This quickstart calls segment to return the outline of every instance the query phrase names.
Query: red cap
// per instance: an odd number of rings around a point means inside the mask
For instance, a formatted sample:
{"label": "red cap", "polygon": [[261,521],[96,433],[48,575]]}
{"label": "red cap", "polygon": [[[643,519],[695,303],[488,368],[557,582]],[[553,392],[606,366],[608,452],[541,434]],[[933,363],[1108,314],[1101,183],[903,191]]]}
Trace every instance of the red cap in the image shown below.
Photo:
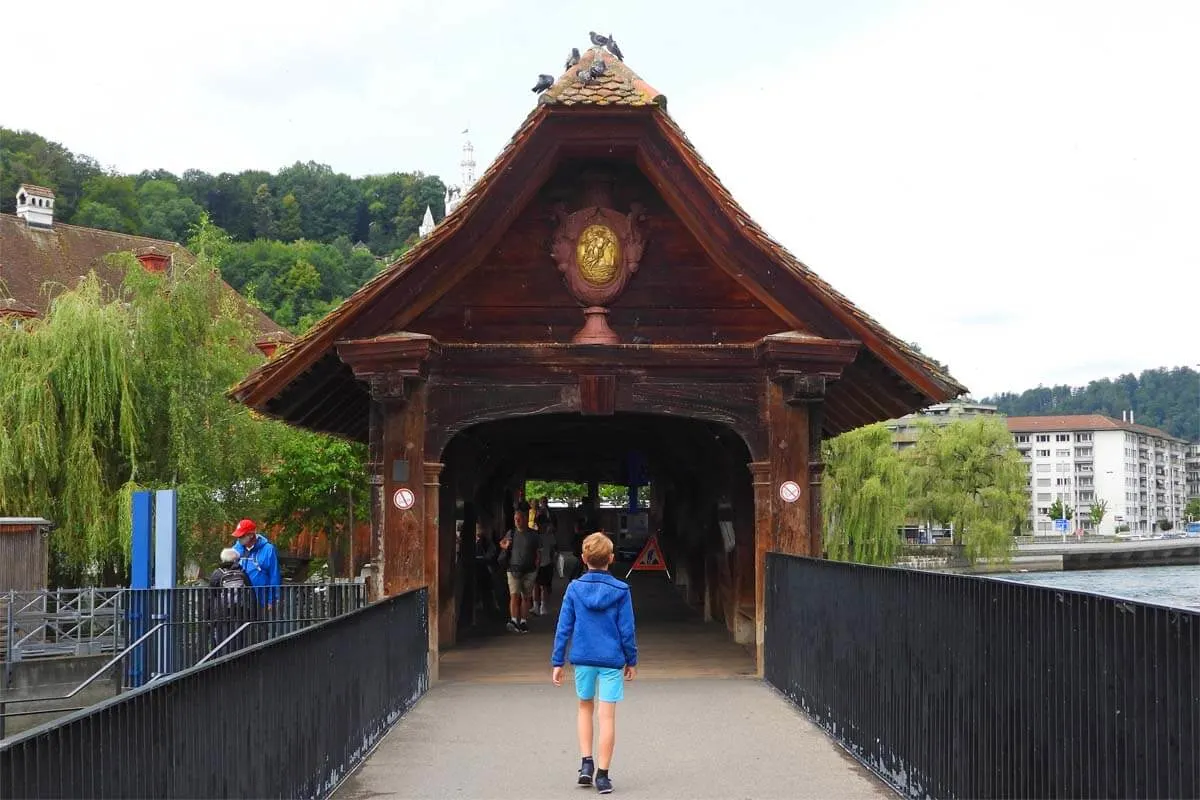
{"label": "red cap", "polygon": [[237,525],[233,534],[235,538],[240,538],[248,534],[255,533],[256,531],[256,525],[251,519],[242,519]]}

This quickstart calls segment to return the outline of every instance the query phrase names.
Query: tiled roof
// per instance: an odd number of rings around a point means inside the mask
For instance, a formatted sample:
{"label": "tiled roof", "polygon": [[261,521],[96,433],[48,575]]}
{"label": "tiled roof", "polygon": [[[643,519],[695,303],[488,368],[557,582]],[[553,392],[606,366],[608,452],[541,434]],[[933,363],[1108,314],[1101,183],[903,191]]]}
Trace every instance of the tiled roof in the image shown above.
{"label": "tiled roof", "polygon": [[[584,52],[579,63],[567,69],[554,85],[539,97],[538,102],[544,104],[614,106],[645,106],[652,105],[665,106],[667,98],[646,83],[620,60],[602,48],[594,47]],[[584,81],[579,74],[590,69],[598,57],[605,63],[605,73],[592,80]]]}
{"label": "tiled roof", "polygon": [[1139,424],[1125,422],[1097,414],[1066,415],[1007,417],[1008,430],[1013,433],[1034,433],[1080,431],[1123,430],[1180,442],[1186,441],[1159,429]]}
{"label": "tiled roof", "polygon": [[21,184],[18,191],[23,190],[28,194],[35,196],[50,198],[55,198],[55,193],[50,188],[29,184]]}
{"label": "tiled roof", "polygon": [[[31,308],[39,315],[44,314],[54,294],[73,285],[91,270],[108,285],[119,285],[122,275],[106,263],[105,257],[116,252],[154,252],[165,256],[178,255],[181,259],[192,260],[191,254],[178,243],[121,233],[55,222],[52,228],[31,227],[17,215],[0,214],[0,297],[9,297]],[[258,309],[247,303],[255,328],[262,334],[269,334],[284,342],[296,338]]]}
{"label": "tiled roof", "polygon": [[[459,205],[427,236],[301,336],[294,346],[250,374],[229,393],[260,408],[287,385],[274,386],[275,378],[290,382],[330,351],[337,336],[361,309],[365,308],[445,240],[464,228],[481,198],[508,168],[519,150],[554,109],[565,106],[597,107],[598,113],[609,107],[640,107],[650,114],[667,139],[680,148],[723,208],[761,251],[811,288],[824,305],[845,321],[875,353],[890,351],[898,359],[918,368],[920,385],[913,387],[934,403],[966,393],[966,388],[895,336],[840,294],[770,237],[740,207],[665,110],[666,98],[639,78],[629,67],[601,48],[591,48],[549,88],[497,158],[463,198]],[[607,66],[603,76],[585,85],[577,72],[590,66],[597,56],[602,56]],[[251,395],[260,392],[268,396],[251,400]]]}
{"label": "tiled roof", "polygon": [[38,310],[14,298],[8,297],[6,298],[0,298],[0,317],[14,315],[24,317],[33,317],[38,315]]}

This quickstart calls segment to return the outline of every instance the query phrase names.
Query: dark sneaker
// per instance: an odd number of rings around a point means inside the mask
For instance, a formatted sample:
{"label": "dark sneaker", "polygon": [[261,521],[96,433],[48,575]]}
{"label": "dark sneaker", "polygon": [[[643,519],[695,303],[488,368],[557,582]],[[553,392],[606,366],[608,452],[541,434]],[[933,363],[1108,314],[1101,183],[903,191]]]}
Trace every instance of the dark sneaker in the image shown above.
{"label": "dark sneaker", "polygon": [[587,786],[592,785],[594,772],[594,762],[590,759],[586,759],[582,761],[578,776],[577,784],[583,786]]}
{"label": "dark sneaker", "polygon": [[516,632],[522,632],[519,624],[516,620],[510,619],[506,626],[509,631]]}
{"label": "dark sneaker", "polygon": [[595,787],[600,794],[607,794],[613,792],[613,785],[609,776],[605,775],[603,776],[597,776],[594,780]]}
{"label": "dark sneaker", "polygon": [[527,621],[523,620],[518,623],[518,629],[520,633],[528,633],[529,629]]}

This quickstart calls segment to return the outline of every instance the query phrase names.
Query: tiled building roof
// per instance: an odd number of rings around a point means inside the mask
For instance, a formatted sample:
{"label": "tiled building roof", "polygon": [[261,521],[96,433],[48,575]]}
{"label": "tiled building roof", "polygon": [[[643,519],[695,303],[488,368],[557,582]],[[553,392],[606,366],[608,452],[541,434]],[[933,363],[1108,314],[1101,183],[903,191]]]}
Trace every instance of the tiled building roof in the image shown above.
{"label": "tiled building roof", "polygon": [[1157,428],[1118,420],[1100,414],[1088,414],[1084,415],[1063,415],[1007,417],[1008,430],[1013,433],[1037,433],[1079,431],[1121,430],[1167,439],[1178,442],[1186,441]]}
{"label": "tiled building roof", "polygon": [[[39,315],[44,314],[55,294],[75,284],[91,270],[107,285],[118,285],[122,278],[120,271],[109,266],[105,257],[117,252],[149,253],[192,260],[192,255],[179,244],[145,237],[55,222],[51,228],[33,227],[16,215],[0,214],[0,303],[9,299]],[[258,309],[246,304],[259,336],[285,342],[293,341],[295,337]]]}

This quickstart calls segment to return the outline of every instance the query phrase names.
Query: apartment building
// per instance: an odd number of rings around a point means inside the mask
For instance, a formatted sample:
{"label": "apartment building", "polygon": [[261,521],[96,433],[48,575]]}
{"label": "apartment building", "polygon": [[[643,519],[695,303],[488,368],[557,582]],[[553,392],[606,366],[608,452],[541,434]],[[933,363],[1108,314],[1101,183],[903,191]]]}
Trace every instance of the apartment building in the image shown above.
{"label": "apartment building", "polygon": [[1187,498],[1200,497],[1200,443],[1191,443],[1187,448],[1185,459]]}
{"label": "apartment building", "polygon": [[[1009,417],[1006,423],[1029,470],[1030,526],[1034,535],[1055,535],[1050,509],[1055,500],[1062,500],[1074,513],[1071,529],[1109,536],[1126,527],[1131,532],[1150,533],[1159,520],[1169,520],[1176,529],[1182,526],[1187,494],[1185,458],[1187,442],[1157,429],[1133,423],[1132,418],[1118,420],[1102,415],[1071,415],[1065,416]],[[1107,510],[1099,526],[1094,526],[1089,515],[1093,504],[1105,501]]]}
{"label": "apartment building", "polygon": [[980,416],[990,416],[1003,417],[995,406],[982,404],[969,400],[955,400],[945,403],[935,404],[920,411],[883,423],[892,433],[893,445],[900,451],[915,445],[920,431],[919,423],[927,423],[935,425],[944,425],[959,421],[965,421]]}

